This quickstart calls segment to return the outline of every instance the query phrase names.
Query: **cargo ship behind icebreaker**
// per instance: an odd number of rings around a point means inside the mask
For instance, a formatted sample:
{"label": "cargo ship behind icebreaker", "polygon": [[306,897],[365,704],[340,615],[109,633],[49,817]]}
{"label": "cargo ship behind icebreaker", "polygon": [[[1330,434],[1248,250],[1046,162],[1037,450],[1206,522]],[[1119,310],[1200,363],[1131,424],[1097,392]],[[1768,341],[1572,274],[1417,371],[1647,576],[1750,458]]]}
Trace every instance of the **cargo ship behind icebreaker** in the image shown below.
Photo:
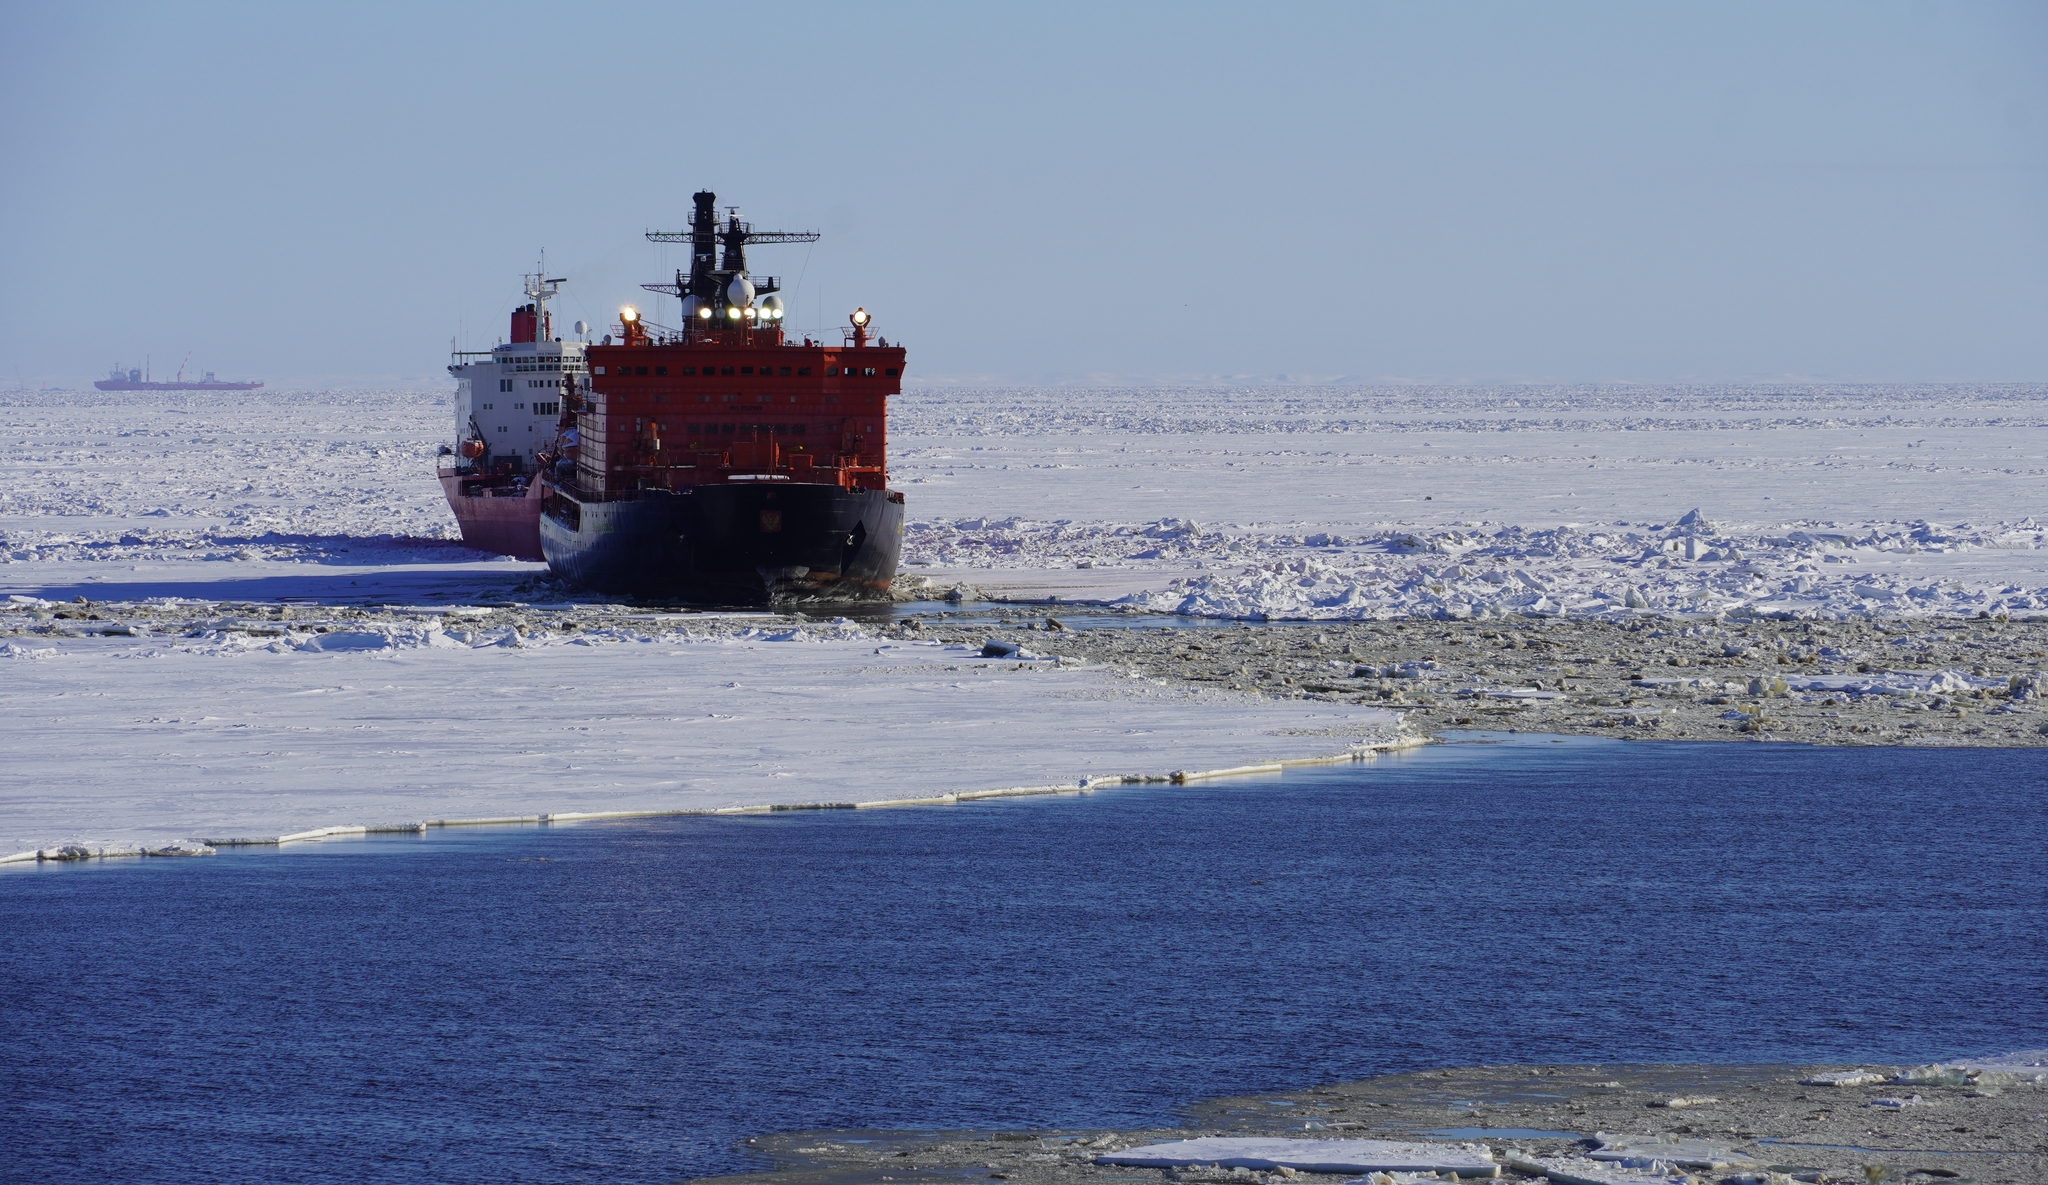
{"label": "cargo ship behind icebreaker", "polygon": [[564,433],[564,408],[576,399],[585,373],[585,342],[555,338],[547,302],[558,293],[562,279],[546,279],[544,270],[526,277],[525,293],[530,302],[511,313],[510,340],[488,351],[455,352],[448,368],[457,381],[455,417],[458,444],[443,447],[437,474],[468,547],[529,560],[543,560],[538,525],[543,491],[536,475],[573,450],[573,433]]}
{"label": "cargo ship behind icebreaker", "polygon": [[887,399],[900,391],[906,351],[870,336],[870,316],[856,309],[839,344],[785,337],[777,279],[748,275],[744,249],[751,243],[816,241],[814,232],[757,232],[733,213],[721,224],[710,192],[699,192],[690,231],[648,234],[654,241],[690,243],[692,269],[673,283],[644,286],[680,298],[683,324],[674,330],[651,325],[632,308],[622,309],[618,332],[587,348],[588,394],[576,407],[577,454],[557,459],[543,477],[542,552],[557,575],[602,592],[707,604],[746,604],[796,598],[847,600],[884,596],[897,570],[904,513],[904,495],[886,488]]}

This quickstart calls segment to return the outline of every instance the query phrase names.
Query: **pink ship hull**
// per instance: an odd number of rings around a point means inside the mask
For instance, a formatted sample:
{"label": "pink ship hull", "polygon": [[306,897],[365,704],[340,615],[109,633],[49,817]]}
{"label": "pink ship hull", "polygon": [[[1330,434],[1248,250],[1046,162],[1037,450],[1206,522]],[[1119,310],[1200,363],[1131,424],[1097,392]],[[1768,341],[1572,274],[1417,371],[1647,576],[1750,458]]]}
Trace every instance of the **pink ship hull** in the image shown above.
{"label": "pink ship hull", "polygon": [[543,561],[538,526],[542,503],[540,481],[531,481],[524,492],[514,494],[509,486],[492,484],[504,480],[445,473],[438,475],[461,532],[465,545],[476,549],[533,561]]}

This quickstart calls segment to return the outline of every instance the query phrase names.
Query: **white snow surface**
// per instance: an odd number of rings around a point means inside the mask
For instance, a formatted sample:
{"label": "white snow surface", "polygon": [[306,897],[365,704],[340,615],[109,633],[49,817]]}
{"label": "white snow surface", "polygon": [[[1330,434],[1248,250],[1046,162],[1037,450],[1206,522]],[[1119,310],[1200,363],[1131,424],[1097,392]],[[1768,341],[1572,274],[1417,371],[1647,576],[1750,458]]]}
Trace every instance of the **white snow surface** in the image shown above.
{"label": "white snow surface", "polygon": [[1114,671],[982,658],[978,649],[878,642],[853,623],[767,629],[738,618],[653,630],[524,635],[458,621],[264,639],[235,634],[156,639],[73,639],[46,646],[11,645],[0,659],[0,709],[10,773],[0,785],[0,856],[64,848],[155,851],[180,840],[267,840],[330,828],[382,828],[437,821],[615,812],[709,811],[774,805],[875,803],[1013,787],[1078,785],[1083,778],[1198,772],[1334,754],[1395,735],[1396,718],[1380,710],[1181,689]]}
{"label": "white snow surface", "polygon": [[[1629,613],[1951,616],[2048,612],[2048,533],[2034,519],[2048,490],[2048,386],[910,390],[895,402],[892,478],[909,497],[905,571],[1011,593],[1194,614],[1302,619]],[[0,656],[10,772],[0,829],[14,845],[184,838],[215,829],[261,835],[414,816],[595,810],[649,802],[733,803],[858,799],[899,780],[957,788],[1068,781],[1110,767],[1150,773],[1341,749],[1331,738],[1280,737],[1310,710],[1182,695],[1097,671],[949,671],[960,659],[845,636],[794,643],[667,635],[483,647],[428,628],[415,637],[322,635],[243,654],[237,641],[8,642]],[[415,604],[519,593],[542,567],[464,550],[433,474],[449,391],[402,390],[19,394],[0,396],[0,594],[40,600],[315,600]],[[718,713],[747,715],[753,730],[699,750]],[[1840,690],[1882,693],[1916,679],[1971,679],[1878,672]]]}

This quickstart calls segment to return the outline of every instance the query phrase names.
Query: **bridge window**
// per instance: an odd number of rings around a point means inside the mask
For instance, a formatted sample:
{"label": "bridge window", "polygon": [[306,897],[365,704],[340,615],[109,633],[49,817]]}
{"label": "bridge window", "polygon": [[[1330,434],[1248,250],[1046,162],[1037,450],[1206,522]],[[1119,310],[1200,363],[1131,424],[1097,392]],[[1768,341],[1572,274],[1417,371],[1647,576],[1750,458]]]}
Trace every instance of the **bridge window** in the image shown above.
{"label": "bridge window", "polygon": [[779,375],[784,376],[790,376],[792,372],[792,368],[787,366],[783,366],[779,368]]}
{"label": "bridge window", "polygon": [[828,377],[836,376],[840,373],[837,367],[829,367],[825,370]]}
{"label": "bridge window", "polygon": [[798,375],[803,376],[810,376],[812,372],[812,368],[807,366],[798,368]]}
{"label": "bridge window", "polygon": [[655,369],[655,375],[667,375],[667,368],[664,366],[657,366]]}
{"label": "bridge window", "polygon": [[721,368],[721,374],[729,376],[734,374],[734,368],[731,366],[725,366]]}
{"label": "bridge window", "polygon": [[887,376],[899,376],[899,369],[895,367],[888,367],[885,372]]}
{"label": "bridge window", "polygon": [[648,367],[644,366],[638,366],[634,369],[637,376],[644,376],[648,374]]}
{"label": "bridge window", "polygon": [[751,366],[742,366],[740,369],[740,373],[744,375],[750,375],[754,373],[754,368]]}

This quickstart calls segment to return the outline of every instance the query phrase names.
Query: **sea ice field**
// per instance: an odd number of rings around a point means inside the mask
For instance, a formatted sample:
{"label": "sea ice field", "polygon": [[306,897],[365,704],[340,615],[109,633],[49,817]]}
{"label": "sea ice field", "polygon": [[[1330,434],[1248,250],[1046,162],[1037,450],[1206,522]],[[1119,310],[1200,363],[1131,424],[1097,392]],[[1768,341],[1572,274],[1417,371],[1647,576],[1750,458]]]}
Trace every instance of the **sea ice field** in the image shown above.
{"label": "sea ice field", "polygon": [[[909,495],[906,572],[1009,589],[1118,600],[1179,613],[1307,618],[1629,611],[1957,614],[2048,610],[2048,530],[2035,520],[2048,493],[2048,385],[1948,387],[1594,388],[910,389],[892,405],[891,479]],[[213,596],[376,595],[467,587],[537,569],[433,548],[456,533],[431,473],[433,452],[451,438],[445,390],[13,395],[2,400],[0,590],[44,596],[98,590],[107,598],[157,590]]]}
{"label": "sea ice field", "polygon": [[[1327,756],[1390,738],[1392,716],[1369,707],[1279,701],[1092,666],[982,658],[972,650],[881,637],[871,624],[678,619],[572,637],[487,628],[468,609],[572,596],[539,580],[542,568],[461,549],[433,473],[434,452],[451,437],[446,389],[14,395],[0,399],[0,593],[30,633],[73,600],[141,606],[113,636],[17,636],[0,653],[0,707],[17,772],[5,789],[0,857],[58,850],[112,851],[417,820],[879,800]],[[2048,532],[2033,517],[2048,489],[2048,387],[912,389],[892,409],[892,474],[909,499],[905,573],[928,594],[1092,602],[1152,612],[1261,620],[1743,618],[1984,620],[2048,614]],[[418,626],[293,630],[280,604],[428,607]]]}

